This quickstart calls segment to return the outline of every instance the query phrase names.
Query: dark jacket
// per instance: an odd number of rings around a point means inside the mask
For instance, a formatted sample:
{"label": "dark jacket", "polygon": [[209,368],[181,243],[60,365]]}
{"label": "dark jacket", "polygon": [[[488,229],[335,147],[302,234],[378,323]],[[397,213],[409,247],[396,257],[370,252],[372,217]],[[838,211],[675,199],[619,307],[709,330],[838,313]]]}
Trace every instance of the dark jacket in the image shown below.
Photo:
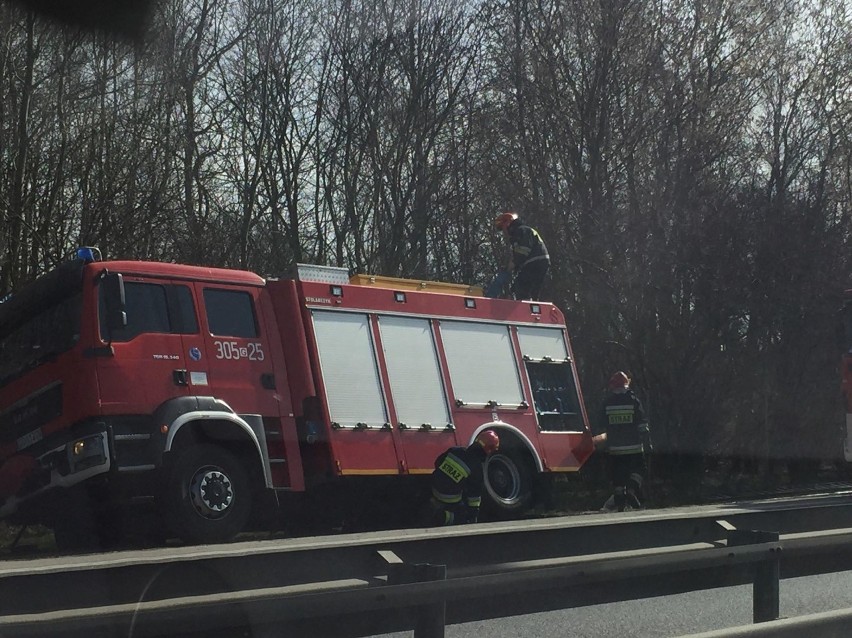
{"label": "dark jacket", "polygon": [[486,458],[486,454],[481,446],[476,443],[467,448],[461,447],[453,447],[444,452],[436,459],[431,481],[433,497],[441,504],[448,507],[467,507],[477,512],[480,506],[483,486],[483,464]]}
{"label": "dark jacket", "polygon": [[624,392],[608,392],[600,416],[600,428],[607,433],[607,448],[610,455],[642,454],[650,444],[650,430],[647,418],[641,403],[632,391],[628,389]]}
{"label": "dark jacket", "polygon": [[508,227],[508,234],[512,249],[512,261],[516,272],[522,269],[525,265],[536,261],[545,260],[549,262],[549,255],[544,241],[536,230],[517,219]]}

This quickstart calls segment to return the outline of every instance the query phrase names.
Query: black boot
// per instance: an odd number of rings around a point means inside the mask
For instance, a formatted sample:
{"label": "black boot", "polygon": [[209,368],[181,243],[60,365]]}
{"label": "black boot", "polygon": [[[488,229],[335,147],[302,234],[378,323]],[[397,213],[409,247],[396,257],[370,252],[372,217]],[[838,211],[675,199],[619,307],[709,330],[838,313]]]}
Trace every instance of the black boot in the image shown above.
{"label": "black boot", "polygon": [[614,501],[617,511],[622,512],[624,511],[627,501],[626,492],[624,487],[616,487],[614,493]]}

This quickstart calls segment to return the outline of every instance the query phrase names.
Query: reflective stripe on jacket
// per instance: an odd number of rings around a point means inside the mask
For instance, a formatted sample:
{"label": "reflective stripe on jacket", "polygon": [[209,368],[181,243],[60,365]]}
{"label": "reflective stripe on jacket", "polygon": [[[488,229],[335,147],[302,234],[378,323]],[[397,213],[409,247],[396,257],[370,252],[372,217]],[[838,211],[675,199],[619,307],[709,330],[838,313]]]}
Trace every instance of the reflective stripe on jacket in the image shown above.
{"label": "reflective stripe on jacket", "polygon": [[480,445],[475,445],[470,448],[454,447],[447,450],[436,459],[435,466],[431,479],[432,496],[440,503],[447,505],[453,505],[461,503],[472,509],[479,509],[483,484],[483,472],[482,465],[486,457]]}
{"label": "reflective stripe on jacket", "polygon": [[609,454],[614,455],[640,454],[644,452],[644,442],[649,432],[649,425],[641,403],[637,397],[629,389],[623,392],[610,392],[605,399],[599,425],[607,433],[608,450]]}
{"label": "reflective stripe on jacket", "polygon": [[528,263],[541,260],[549,260],[549,255],[545,244],[538,232],[534,229],[522,223],[516,221],[510,227],[508,232],[512,247],[512,260],[515,270],[519,270]]}

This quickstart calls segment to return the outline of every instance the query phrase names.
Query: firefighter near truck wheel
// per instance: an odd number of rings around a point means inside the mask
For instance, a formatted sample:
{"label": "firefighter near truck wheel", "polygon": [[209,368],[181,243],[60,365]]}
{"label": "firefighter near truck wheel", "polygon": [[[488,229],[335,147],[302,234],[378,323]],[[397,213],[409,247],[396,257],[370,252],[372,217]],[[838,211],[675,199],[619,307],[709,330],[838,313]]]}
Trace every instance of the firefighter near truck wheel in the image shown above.
{"label": "firefighter near truck wheel", "polygon": [[[84,538],[112,538],[136,527],[136,521],[155,521],[149,535],[195,543],[224,543],[247,529],[279,523],[284,510],[293,526],[304,525],[292,503],[308,500],[327,515],[334,495],[358,493],[360,500],[381,501],[386,490],[417,493],[428,481],[436,457],[451,446],[467,446],[486,428],[498,433],[505,446],[486,463],[483,515],[495,518],[518,517],[532,505],[542,479],[578,471],[594,450],[564,315],[551,303],[486,298],[479,287],[350,273],[342,268],[300,265],[287,277],[267,278],[245,271],[154,262],[101,260],[99,251],[88,249],[0,302],[0,517],[19,523],[45,523],[58,529],[57,537],[79,546]],[[56,507],[71,495],[92,505],[73,508],[75,513],[96,512],[92,519],[72,524]]]}

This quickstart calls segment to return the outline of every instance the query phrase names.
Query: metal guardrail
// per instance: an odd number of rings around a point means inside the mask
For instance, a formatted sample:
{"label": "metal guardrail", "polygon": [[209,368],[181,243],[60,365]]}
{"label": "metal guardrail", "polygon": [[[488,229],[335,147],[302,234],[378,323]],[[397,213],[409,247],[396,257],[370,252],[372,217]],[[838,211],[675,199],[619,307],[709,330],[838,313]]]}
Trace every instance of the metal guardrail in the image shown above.
{"label": "metal guardrail", "polygon": [[685,636],[680,638],[843,638],[847,638],[852,632],[852,609],[841,610],[812,614],[753,625],[729,628]]}
{"label": "metal guardrail", "polygon": [[292,631],[292,620],[337,617],[375,617],[378,611],[409,609],[416,638],[435,638],[444,635],[447,601],[513,595],[562,590],[677,573],[695,573],[709,569],[728,571],[738,583],[743,577],[740,568],[746,568],[754,585],[754,621],[778,618],[780,541],[763,533],[733,533],[729,545],[698,543],[675,547],[587,556],[496,564],[486,573],[463,575],[448,579],[446,566],[405,564],[388,553],[387,582],[357,580],[316,584],[294,588],[276,588],[205,595],[83,609],[72,609],[44,614],[8,615],[0,619],[0,634],[6,638],[71,635],[95,635],[106,626],[130,638],[138,628],[155,626],[167,631],[157,635],[180,635],[188,629],[218,631],[245,623],[249,626],[286,626]]}
{"label": "metal guardrail", "polygon": [[[221,636],[222,627],[251,627],[254,636],[277,636],[285,624],[289,635],[362,636],[413,628],[418,617],[420,635],[433,636],[444,622],[456,623],[753,582],[756,621],[778,617],[778,578],[842,570],[852,563],[852,529],[797,531],[832,520],[845,524],[850,517],[843,498],[839,507],[813,503],[802,512],[760,503],[751,510],[737,506],[668,514],[657,512],[478,525],[442,530],[412,530],[310,539],[294,539],[59,558],[0,562],[0,636],[181,636],[204,631]],[[736,530],[756,522],[777,524],[783,534],[766,537]],[[513,557],[513,561],[483,561],[481,557]]]}

